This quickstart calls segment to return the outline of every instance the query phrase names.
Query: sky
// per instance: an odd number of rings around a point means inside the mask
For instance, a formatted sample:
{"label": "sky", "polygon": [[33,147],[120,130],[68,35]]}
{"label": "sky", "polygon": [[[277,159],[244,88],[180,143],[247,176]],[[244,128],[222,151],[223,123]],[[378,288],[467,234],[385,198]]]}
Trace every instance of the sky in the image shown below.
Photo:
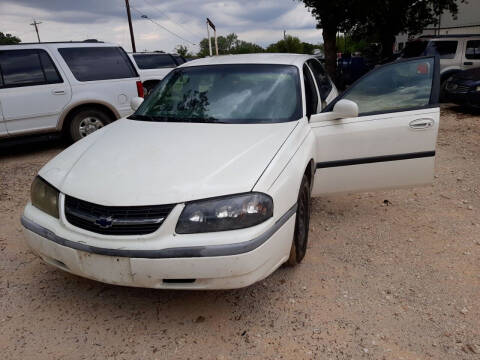
{"label": "sky", "polygon": [[[179,44],[185,45],[193,52],[197,52],[200,40],[206,36],[206,16],[215,23],[218,35],[225,35],[234,31],[241,40],[254,42],[262,46],[281,40],[284,30],[290,35],[299,37],[303,41],[317,44],[323,42],[320,30],[315,28],[316,23],[314,18],[301,2],[294,0],[243,0],[239,1],[227,0],[222,1],[210,0],[130,0],[137,51],[150,50],[162,50],[170,53]],[[33,26],[29,25],[34,19],[41,22],[39,29],[41,41],[58,41],[81,40],[92,38],[122,45],[127,51],[131,51],[131,46],[124,0],[0,0],[0,31],[18,36],[24,42],[37,42],[36,34]],[[179,36],[178,38],[160,26],[164,27]],[[145,14],[150,20],[142,18]]]}

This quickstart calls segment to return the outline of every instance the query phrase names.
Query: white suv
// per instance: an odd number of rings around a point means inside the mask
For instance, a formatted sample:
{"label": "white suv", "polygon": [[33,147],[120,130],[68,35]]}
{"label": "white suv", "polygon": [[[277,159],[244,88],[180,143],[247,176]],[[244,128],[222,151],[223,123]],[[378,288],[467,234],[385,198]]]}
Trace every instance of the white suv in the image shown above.
{"label": "white suv", "polygon": [[144,52],[140,53],[128,53],[136,68],[143,85],[145,94],[148,94],[158,83],[161,80],[174,68],[186,62],[186,59],[180,55],[176,54],[170,54],[155,52]]}
{"label": "white suv", "polygon": [[460,71],[480,67],[480,57],[478,57],[480,45],[480,34],[473,35],[450,35],[428,36],[422,36],[415,40],[408,42],[402,52],[402,58],[408,58],[420,56],[437,55],[440,57],[440,72],[442,85],[454,74]]}
{"label": "white suv", "polygon": [[62,43],[46,43],[0,46],[0,138],[4,138],[41,133],[65,131],[75,141],[84,137],[115,120],[131,114],[130,100],[137,96],[143,96],[143,90],[137,71],[124,50],[117,45],[95,42],[64,42]]}

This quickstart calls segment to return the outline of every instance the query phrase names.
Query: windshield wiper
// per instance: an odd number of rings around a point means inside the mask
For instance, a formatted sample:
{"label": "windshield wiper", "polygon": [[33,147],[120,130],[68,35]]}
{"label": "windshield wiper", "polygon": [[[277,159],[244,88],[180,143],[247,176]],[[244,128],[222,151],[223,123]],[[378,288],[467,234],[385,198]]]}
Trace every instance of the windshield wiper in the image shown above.
{"label": "windshield wiper", "polygon": [[212,117],[208,118],[199,118],[177,117],[161,116],[157,116],[138,114],[134,114],[130,116],[129,115],[128,119],[148,121],[157,122],[180,122],[203,123],[226,123],[226,122],[218,120]]}
{"label": "windshield wiper", "polygon": [[128,117],[128,119],[137,120],[147,121],[151,121],[153,122],[158,121],[155,117],[147,115],[136,114],[132,114],[132,115]]}

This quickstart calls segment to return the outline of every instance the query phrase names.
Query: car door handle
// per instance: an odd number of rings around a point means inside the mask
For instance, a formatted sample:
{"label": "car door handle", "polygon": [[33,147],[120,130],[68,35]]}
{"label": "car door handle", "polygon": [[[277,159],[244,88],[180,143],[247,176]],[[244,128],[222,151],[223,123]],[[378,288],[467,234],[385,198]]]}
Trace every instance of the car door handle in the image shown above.
{"label": "car door handle", "polygon": [[464,62],[464,65],[473,65],[473,62]]}
{"label": "car door handle", "polygon": [[52,90],[52,94],[55,95],[64,95],[66,93],[65,90]]}
{"label": "car door handle", "polygon": [[409,123],[409,127],[416,130],[425,129],[429,128],[433,126],[434,122],[432,119],[418,119],[414,120]]}

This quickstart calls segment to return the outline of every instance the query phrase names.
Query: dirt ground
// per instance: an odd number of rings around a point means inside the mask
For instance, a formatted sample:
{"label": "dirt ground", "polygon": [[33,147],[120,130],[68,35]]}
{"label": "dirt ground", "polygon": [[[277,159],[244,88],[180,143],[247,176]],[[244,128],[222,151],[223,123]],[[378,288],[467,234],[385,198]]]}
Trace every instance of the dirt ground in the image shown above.
{"label": "dirt ground", "polygon": [[19,220],[24,204],[28,201],[30,184],[39,168],[63,148],[61,143],[50,143],[3,150],[0,164],[0,359],[11,359],[336,359],[480,359],[480,116],[464,113],[458,108],[447,106],[442,111],[442,121],[438,143],[436,177],[432,186],[412,189],[338,196],[314,200],[309,248],[304,262],[294,269],[281,268],[265,280],[247,288],[231,291],[187,292],[129,288],[108,285],[77,277],[45,265],[28,250],[23,240]]}

